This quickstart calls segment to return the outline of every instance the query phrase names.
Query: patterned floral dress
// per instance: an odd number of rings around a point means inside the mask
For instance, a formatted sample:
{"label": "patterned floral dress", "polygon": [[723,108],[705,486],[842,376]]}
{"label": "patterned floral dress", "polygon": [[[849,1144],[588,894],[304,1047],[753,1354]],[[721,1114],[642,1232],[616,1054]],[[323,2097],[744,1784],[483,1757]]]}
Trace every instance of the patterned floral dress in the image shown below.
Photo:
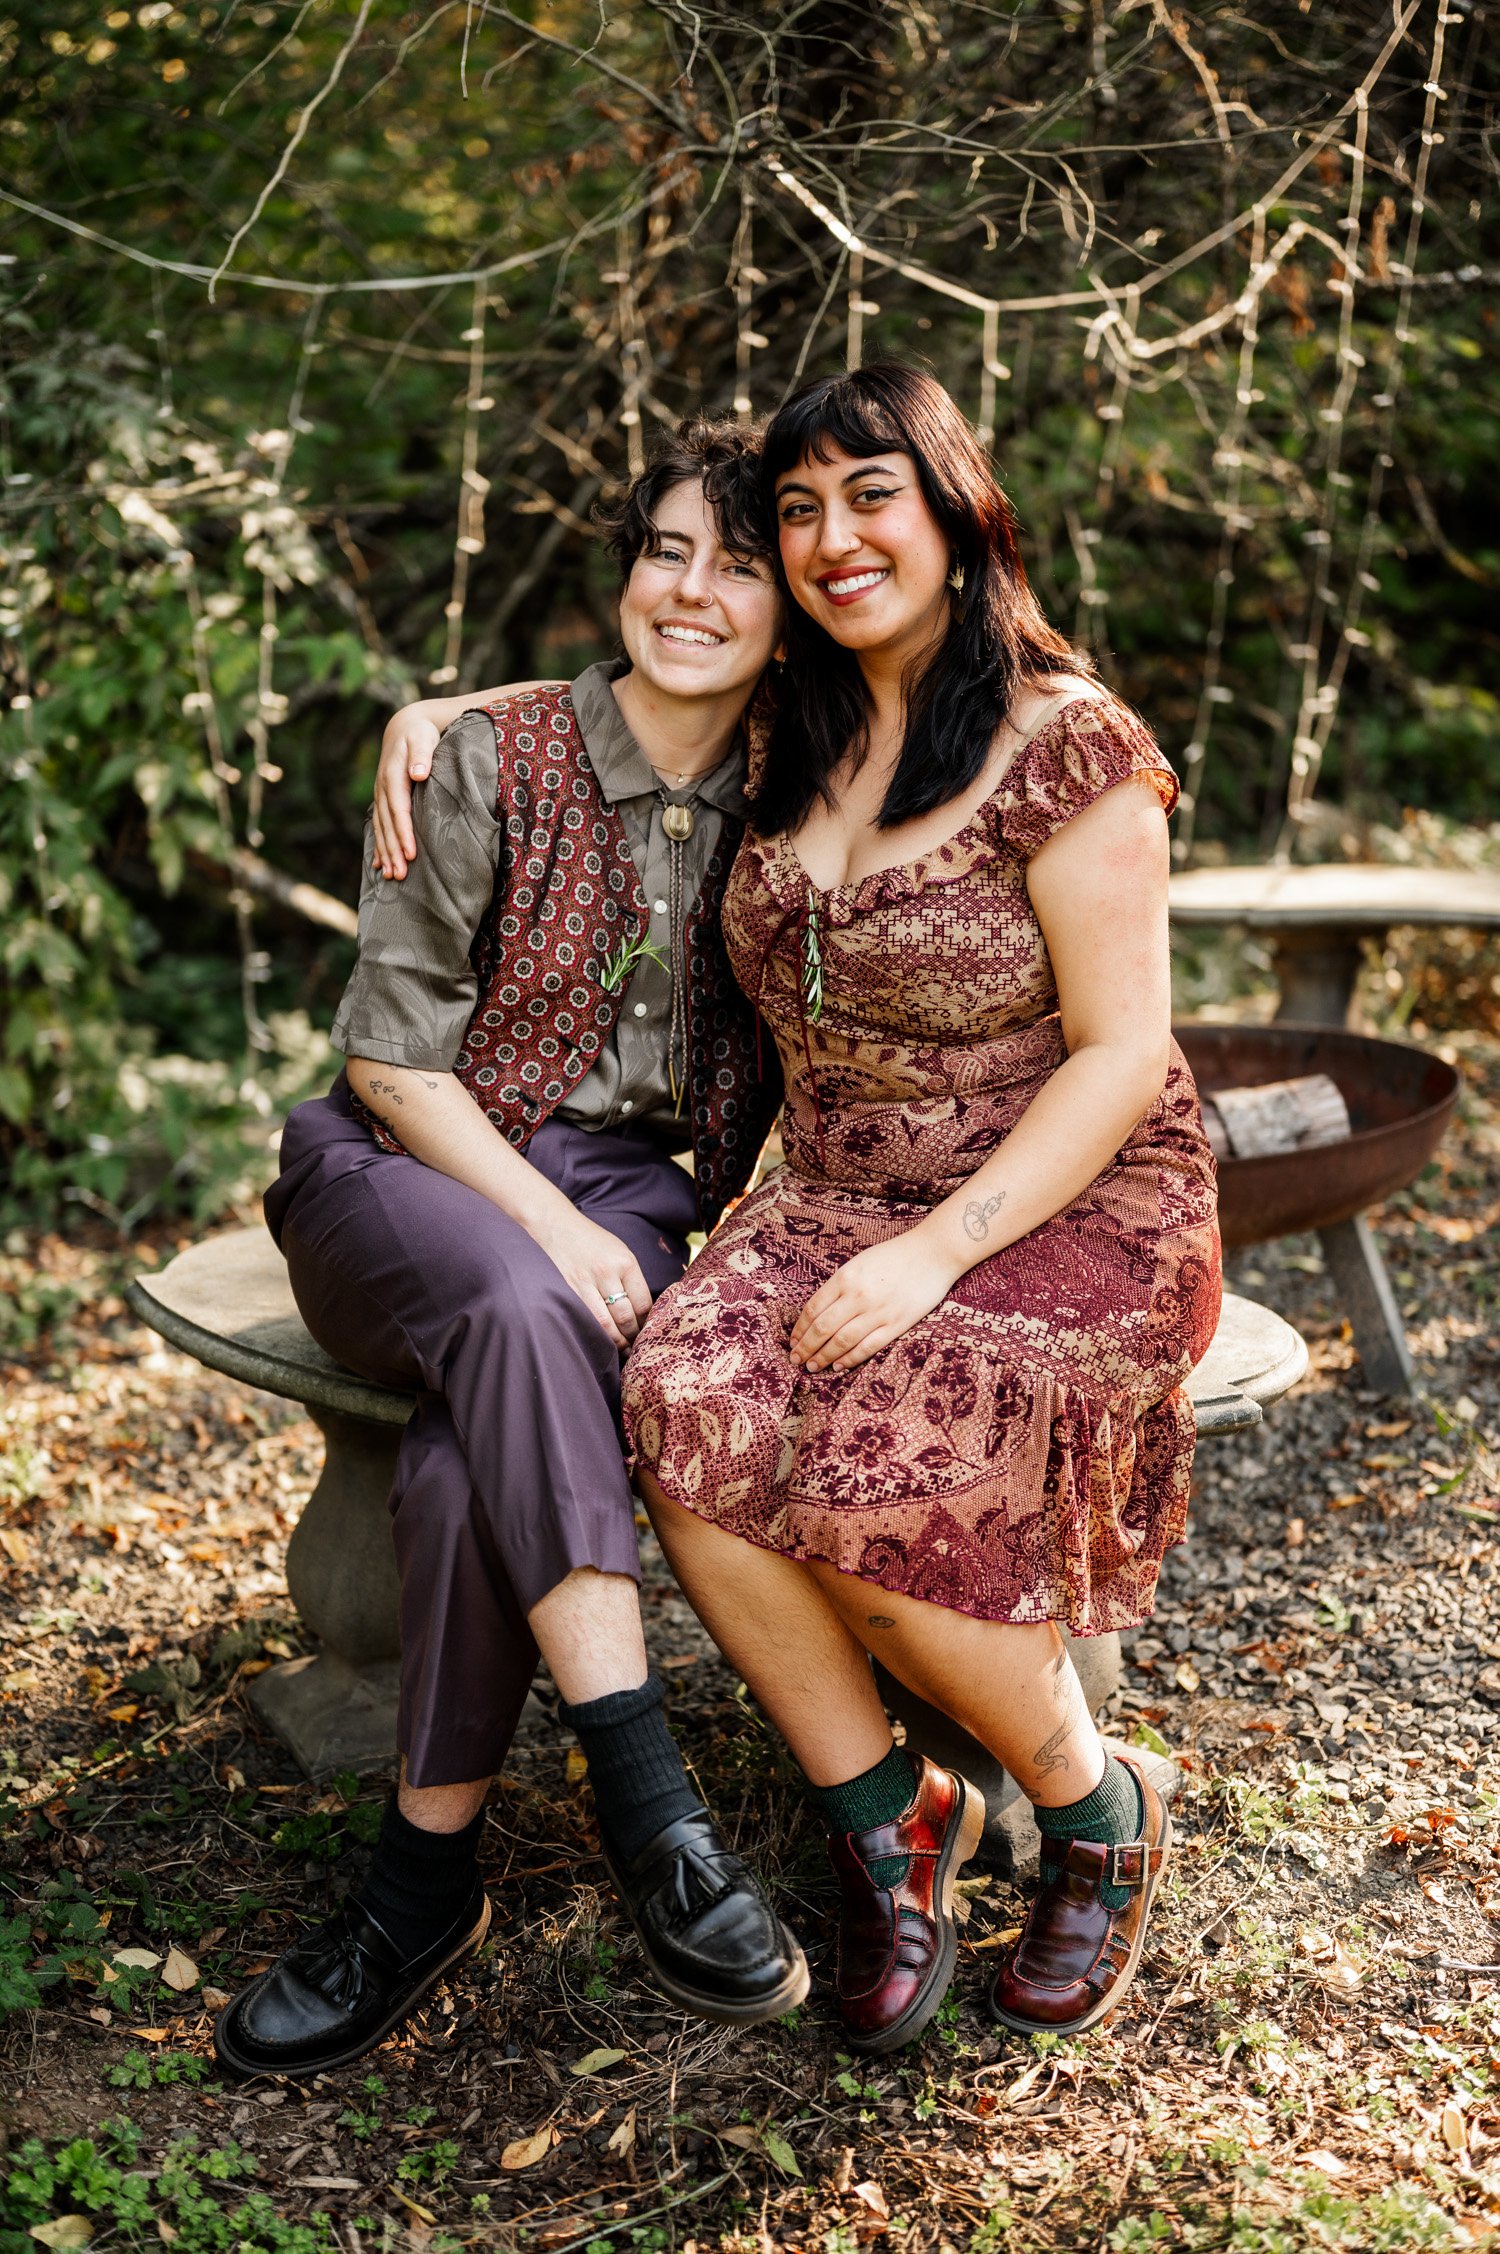
{"label": "patterned floral dress", "polygon": [[[1027,859],[1069,819],[1122,780],[1144,778],[1170,812],[1178,786],[1144,724],[1113,701],[1072,698],[1015,755],[996,792],[948,843],[912,862],[820,893],[786,840],[745,839],[725,897],[724,928],[736,977],[760,1003],[786,1065],[785,1165],[728,1214],[687,1274],[658,1301],[625,1366],[625,1416],[636,1459],[677,1503],[756,1544],[834,1566],[890,1590],[996,1622],[1056,1619],[1080,1635],[1123,1628],[1150,1614],[1161,1558],[1184,1534],[1195,1428],[1182,1382],[1212,1341],[1222,1289],[1214,1169],[1191,1076],[1175,1045],[1165,1089],[1111,1164],[1055,1217],[970,1270],[930,1314],[855,1371],[807,1373],[790,1359],[790,1331],[805,1302],[846,1259],[911,1227],[986,1161],[1066,1055],[1051,964],[1026,885]],[[809,918],[815,920],[825,999],[814,1022],[802,1000]]]}

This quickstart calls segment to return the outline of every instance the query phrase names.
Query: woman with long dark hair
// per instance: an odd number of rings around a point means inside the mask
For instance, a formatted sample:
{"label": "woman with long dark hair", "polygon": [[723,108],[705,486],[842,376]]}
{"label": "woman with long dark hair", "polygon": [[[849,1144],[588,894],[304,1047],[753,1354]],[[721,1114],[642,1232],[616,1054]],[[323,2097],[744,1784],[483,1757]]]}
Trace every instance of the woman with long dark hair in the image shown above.
{"label": "woman with long dark hair", "polygon": [[1221,1294],[1214,1175],[1191,1078],[1170,1039],[1165,826],[1177,787],[1149,732],[1046,622],[1026,582],[1009,505],[965,419],[934,378],[903,366],[875,366],[804,386],[772,420],[762,459],[789,616],[781,695],[722,917],[732,965],[779,1045],[787,1083],[784,1166],[729,1216],[686,1276],[657,1302],[625,1369],[625,1408],[642,1488],[676,1575],[714,1637],[787,1738],[827,1822],[842,1898],[837,1990],[848,2039],[871,2051],[910,2041],[937,2010],[954,1966],[953,1878],[981,1834],[983,1805],[966,1781],[894,1747],[867,1654],[990,1748],[1033,1801],[1043,1840],[1042,1885],[1021,1938],[1001,1962],[989,2008],[1018,2031],[1080,2032],[1115,2007],[1133,1979],[1171,1825],[1139,1766],[1101,1746],[1059,1628],[1091,1636],[1149,1615],[1162,1555],[1184,1532],[1194,1428],[1182,1381],[1211,1342]]}

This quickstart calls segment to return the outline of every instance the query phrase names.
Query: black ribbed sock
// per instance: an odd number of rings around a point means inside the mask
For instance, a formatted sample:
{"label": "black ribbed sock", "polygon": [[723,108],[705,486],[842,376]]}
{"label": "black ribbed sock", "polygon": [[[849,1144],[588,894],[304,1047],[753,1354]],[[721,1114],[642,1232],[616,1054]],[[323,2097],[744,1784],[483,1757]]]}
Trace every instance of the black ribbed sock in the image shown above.
{"label": "black ribbed sock", "polygon": [[[893,1743],[887,1755],[870,1769],[844,1784],[824,1788],[808,1785],[828,1830],[835,1833],[860,1833],[897,1821],[911,1803],[916,1790],[916,1773],[908,1755]],[[876,1887],[894,1887],[904,1880],[911,1864],[908,1857],[877,1857],[866,1866]]]}
{"label": "black ribbed sock", "polygon": [[414,1957],[435,1944],[459,1917],[467,1902],[477,1894],[477,1853],[484,1820],[482,1810],[459,1832],[443,1833],[421,1829],[402,1814],[394,1791],[384,1811],[381,1830],[367,1875],[351,1898],[366,1909],[405,1957]]}
{"label": "black ribbed sock", "polygon": [[653,1673],[642,1686],[572,1706],[560,1702],[559,1715],[575,1732],[586,1759],[600,1831],[615,1859],[629,1862],[668,1824],[703,1807],[701,1797],[691,1786],[663,1711],[664,1687]]}

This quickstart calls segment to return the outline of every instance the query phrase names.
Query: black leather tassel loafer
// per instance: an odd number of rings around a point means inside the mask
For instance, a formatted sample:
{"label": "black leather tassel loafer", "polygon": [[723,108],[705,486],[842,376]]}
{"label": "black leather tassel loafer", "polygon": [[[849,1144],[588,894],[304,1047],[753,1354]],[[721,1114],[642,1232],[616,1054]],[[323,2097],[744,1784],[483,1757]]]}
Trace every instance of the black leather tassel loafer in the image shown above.
{"label": "black leather tassel loafer", "polygon": [[330,1920],[289,1947],[269,1970],[228,2004],[214,2026],[214,2043],[220,2062],[234,2074],[304,2077],[346,2065],[363,2056],[411,2014],[440,1981],[475,1952],[485,1937],[491,1913],[487,1896],[479,1886],[461,1915],[436,1943],[417,1957],[403,1958],[377,1922],[359,1905],[348,1900]]}
{"label": "black leather tassel loafer", "polygon": [[801,1948],[774,1911],[749,1868],[724,1843],[710,1814],[701,1809],[668,1825],[628,1864],[616,1865],[606,1852],[605,1859],[622,1903],[640,1939],[655,1986],[675,2004],[706,2019],[733,2024],[752,2024],[778,2018],[807,1998],[810,1975]]}

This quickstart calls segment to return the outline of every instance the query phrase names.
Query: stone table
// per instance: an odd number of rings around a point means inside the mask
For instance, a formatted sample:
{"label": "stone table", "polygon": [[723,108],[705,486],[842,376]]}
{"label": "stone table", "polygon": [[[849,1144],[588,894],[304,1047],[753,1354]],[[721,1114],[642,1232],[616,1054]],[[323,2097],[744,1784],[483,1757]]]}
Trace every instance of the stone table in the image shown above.
{"label": "stone table", "polygon": [[1170,916],[1178,926],[1242,926],[1267,936],[1282,993],[1276,1017],[1302,1023],[1344,1025],[1361,963],[1361,941],[1367,937],[1383,939],[1390,928],[1403,925],[1500,929],[1500,873],[1380,864],[1333,864],[1306,866],[1245,866],[1193,869],[1171,877]]}
{"label": "stone table", "polygon": [[[394,1752],[398,1654],[397,1584],[387,1504],[401,1434],[414,1397],[369,1383],[341,1367],[310,1339],[294,1304],[284,1262],[264,1227],[229,1231],[193,1247],[128,1288],[133,1311],[167,1341],[210,1368],[304,1405],[325,1436],[325,1464],[289,1542],[286,1567],[289,1592],[303,1622],[319,1638],[320,1652],[270,1668],[252,1682],[251,1702],[312,1777],[382,1765]],[[1189,1383],[1199,1432],[1204,1439],[1247,1430],[1304,1372],[1308,1356],[1301,1337],[1275,1313],[1229,1294],[1212,1348]],[[953,1725],[883,1677],[882,1688],[913,1739],[949,1759]],[[1097,1707],[1119,1680],[1119,1640],[1110,1636],[1078,1641],[1073,1650],[1091,1705]],[[965,1737],[964,1770],[998,1807],[1010,1782],[989,1756]]]}

